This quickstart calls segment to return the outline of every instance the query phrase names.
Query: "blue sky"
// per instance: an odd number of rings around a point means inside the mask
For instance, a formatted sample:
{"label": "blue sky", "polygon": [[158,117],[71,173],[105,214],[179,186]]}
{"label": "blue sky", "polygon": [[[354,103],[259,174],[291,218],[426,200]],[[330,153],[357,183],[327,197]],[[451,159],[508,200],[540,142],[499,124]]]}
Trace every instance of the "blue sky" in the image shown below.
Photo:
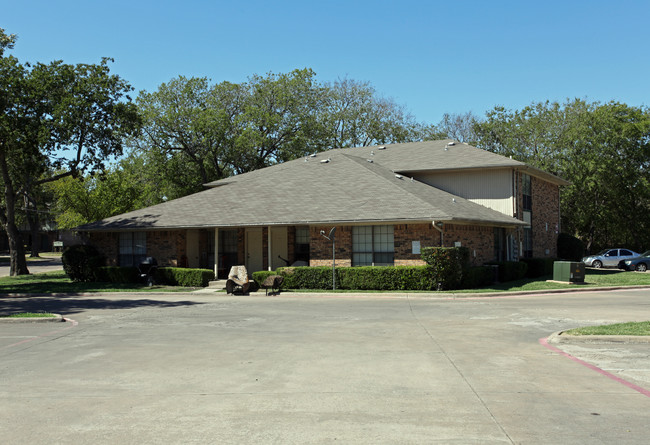
{"label": "blue sky", "polygon": [[102,2],[90,0],[0,1],[0,27],[19,36],[13,54],[22,61],[45,62],[61,59],[68,63],[96,63],[104,56],[116,59],[111,70],[126,79],[138,90],[154,91],[159,84],[177,76],[206,76],[214,82],[243,82],[252,74],[288,72],[295,68],[312,67],[320,81],[333,81],[342,76],[370,82],[380,94],[390,97],[410,110],[420,122],[437,123],[444,114],[471,111],[480,116],[498,104],[515,110],[537,101],[582,98],[593,101],[619,101],[635,106],[650,105],[650,59],[648,25],[650,6],[649,0],[441,1],[306,1],[219,1],[115,0]]}

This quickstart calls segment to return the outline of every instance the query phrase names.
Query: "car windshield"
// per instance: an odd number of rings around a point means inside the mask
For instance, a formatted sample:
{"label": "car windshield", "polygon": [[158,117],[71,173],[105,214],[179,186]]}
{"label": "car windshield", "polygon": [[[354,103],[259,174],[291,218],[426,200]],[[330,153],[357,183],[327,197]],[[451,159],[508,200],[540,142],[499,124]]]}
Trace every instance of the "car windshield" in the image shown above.
{"label": "car windshield", "polygon": [[598,256],[603,255],[610,251],[612,249],[606,249],[604,250],[603,250],[599,252],[592,256]]}
{"label": "car windshield", "polygon": [[640,255],[640,256],[645,257],[650,257],[650,250],[645,252],[641,254]]}

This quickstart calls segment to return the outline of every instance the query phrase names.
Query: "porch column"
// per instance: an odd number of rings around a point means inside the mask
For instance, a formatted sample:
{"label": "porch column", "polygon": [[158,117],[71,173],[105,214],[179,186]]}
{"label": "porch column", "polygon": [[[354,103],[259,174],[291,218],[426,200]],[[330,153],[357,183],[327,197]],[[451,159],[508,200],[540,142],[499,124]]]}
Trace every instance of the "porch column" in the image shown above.
{"label": "porch column", "polygon": [[271,226],[267,226],[267,251],[268,249],[267,256],[267,269],[268,271],[272,271],[272,241],[271,230]]}

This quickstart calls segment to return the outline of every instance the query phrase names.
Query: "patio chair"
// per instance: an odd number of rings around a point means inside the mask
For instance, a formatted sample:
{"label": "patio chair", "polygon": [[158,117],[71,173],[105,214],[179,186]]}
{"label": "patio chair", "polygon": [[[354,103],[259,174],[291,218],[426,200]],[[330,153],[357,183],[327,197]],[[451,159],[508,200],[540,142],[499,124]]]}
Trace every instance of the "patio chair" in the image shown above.
{"label": "patio chair", "polygon": [[280,292],[280,288],[284,280],[284,277],[277,275],[271,275],[266,278],[260,287],[263,287],[267,296],[269,295],[268,290],[271,289],[271,295],[278,295]]}
{"label": "patio chair", "polygon": [[226,284],[227,294],[236,294],[234,293],[248,294],[250,287],[250,282],[247,271],[246,267],[242,265],[231,267]]}

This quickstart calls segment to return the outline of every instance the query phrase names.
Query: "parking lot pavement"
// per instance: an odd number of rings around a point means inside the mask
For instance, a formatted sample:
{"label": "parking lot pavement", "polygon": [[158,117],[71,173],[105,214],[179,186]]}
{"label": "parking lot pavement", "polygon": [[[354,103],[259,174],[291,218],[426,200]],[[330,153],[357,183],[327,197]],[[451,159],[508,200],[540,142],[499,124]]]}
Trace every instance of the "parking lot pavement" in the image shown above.
{"label": "parking lot pavement", "polygon": [[[41,273],[62,270],[61,256],[48,257],[50,256],[44,256],[38,259],[30,259],[27,264],[30,273]],[[7,256],[3,257],[4,261],[0,263],[0,277],[6,276],[10,276],[10,268]]]}
{"label": "parking lot pavement", "polygon": [[[540,345],[539,339],[574,326],[650,319],[646,290],[484,299],[440,300],[397,298],[314,297],[310,298],[205,296],[201,294],[82,297],[0,300],[1,305],[37,305],[62,314],[79,324],[0,326],[0,435],[6,443],[46,443],[74,441],[84,443],[437,443],[646,443],[649,397]],[[585,356],[596,350],[573,349],[573,353]],[[635,382],[647,388],[645,376],[638,375]],[[643,355],[643,349],[629,348],[628,353]]]}

